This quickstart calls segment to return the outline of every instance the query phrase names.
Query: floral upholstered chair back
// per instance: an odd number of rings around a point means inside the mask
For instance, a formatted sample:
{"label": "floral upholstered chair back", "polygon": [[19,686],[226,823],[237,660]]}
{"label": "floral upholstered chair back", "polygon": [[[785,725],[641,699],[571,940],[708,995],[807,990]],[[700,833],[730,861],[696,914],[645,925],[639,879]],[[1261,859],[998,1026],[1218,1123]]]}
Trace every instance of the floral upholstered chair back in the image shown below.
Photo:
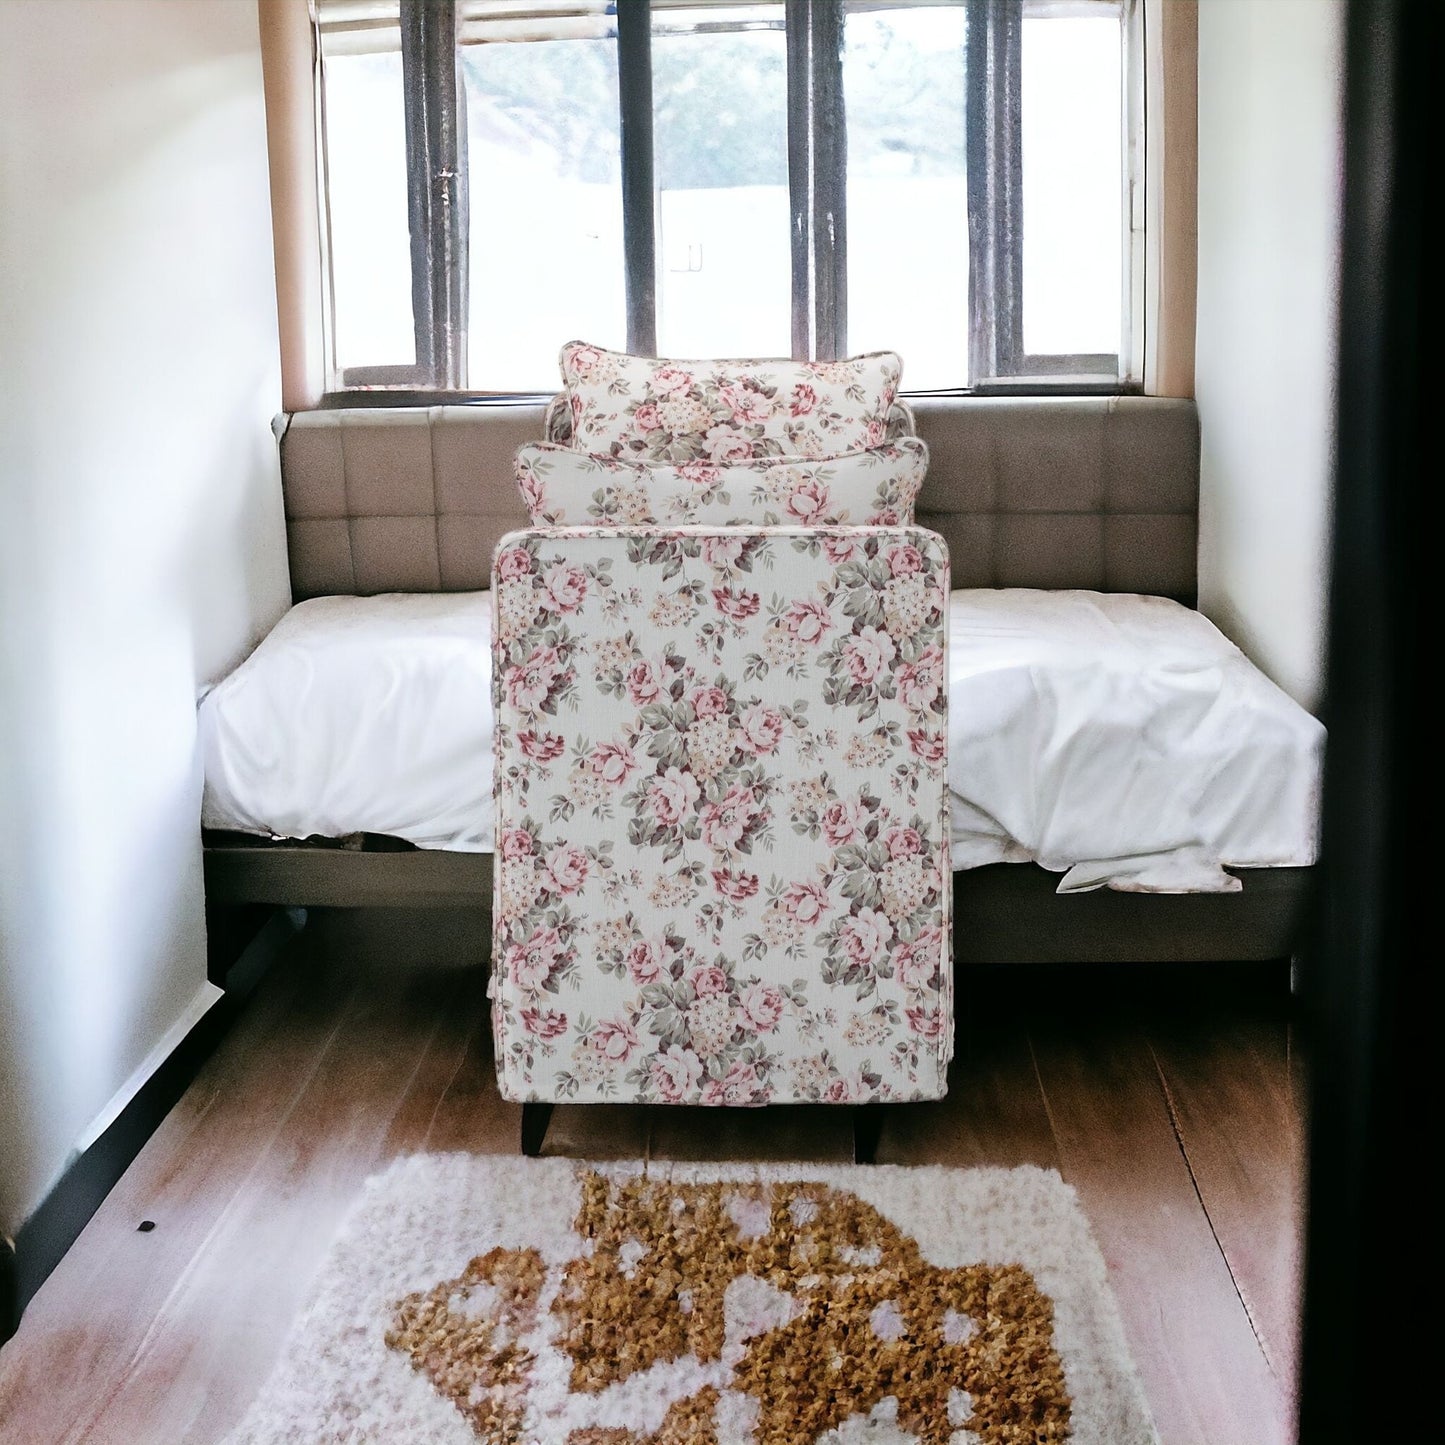
{"label": "floral upholstered chair back", "polygon": [[948,560],[942,539],[910,522],[927,455],[896,406],[897,358],[831,363],[658,363],[580,347],[564,351],[565,400],[549,411],[548,441],[518,452],[518,483],[538,525],[504,538],[493,565],[497,839],[492,996],[499,1079],[509,1099],[749,1105],[932,1098],[942,1095],[952,1039],[945,680]]}

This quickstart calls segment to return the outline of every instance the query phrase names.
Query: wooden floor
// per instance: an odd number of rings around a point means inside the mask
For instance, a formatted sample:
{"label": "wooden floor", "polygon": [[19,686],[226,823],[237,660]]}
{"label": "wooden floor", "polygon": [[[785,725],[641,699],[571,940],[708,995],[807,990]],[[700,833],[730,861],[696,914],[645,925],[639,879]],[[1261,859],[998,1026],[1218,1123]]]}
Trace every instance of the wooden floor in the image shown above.
{"label": "wooden floor", "polygon": [[[365,1177],[399,1154],[423,1150],[515,1151],[521,1111],[496,1095],[472,922],[439,915],[316,918],[258,989],[227,1040],[130,1169],[27,1311],[17,1336],[0,1351],[0,1437],[5,1441],[175,1445],[223,1438],[267,1376],[337,1225]],[[1295,1364],[1297,1235],[1302,1166],[1301,1073],[1291,1050],[1287,985],[1279,969],[994,970],[961,980],[959,1058],[947,1101],[888,1112],[879,1162],[1054,1166],[1077,1188],[1105,1256],[1127,1333],[1165,1445],[1271,1445],[1291,1439]],[[559,1107],[545,1152],[607,1157],[848,1159],[851,1145],[846,1110],[709,1111],[704,1127],[690,1111]]]}

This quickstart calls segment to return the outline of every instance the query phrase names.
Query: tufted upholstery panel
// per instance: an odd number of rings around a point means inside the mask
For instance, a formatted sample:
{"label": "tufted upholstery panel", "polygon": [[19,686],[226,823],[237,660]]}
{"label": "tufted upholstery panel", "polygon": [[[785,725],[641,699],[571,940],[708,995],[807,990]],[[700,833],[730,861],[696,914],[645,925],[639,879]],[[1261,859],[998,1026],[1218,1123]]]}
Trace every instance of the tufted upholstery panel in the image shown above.
{"label": "tufted upholstery panel", "polygon": [[917,522],[943,534],[951,546],[953,587],[1031,587],[1155,593],[1195,601],[1199,450],[1197,414],[1193,402],[1141,397],[1000,398],[975,399],[914,397],[918,432],[930,446],[930,470],[917,506]]}
{"label": "tufted upholstery panel", "polygon": [[[918,522],[943,534],[950,544],[954,587],[1023,586],[1147,592],[1195,601],[1199,446],[1197,415],[1193,402],[1140,397],[994,398],[911,398],[920,434],[931,446],[930,472],[919,501]],[[310,411],[279,420],[293,590],[298,599],[322,594],[475,589],[487,586],[492,550],[501,534],[528,521],[511,476],[515,448],[543,436],[543,403]]]}
{"label": "tufted upholstery panel", "polygon": [[415,408],[360,408],[298,413],[285,420],[281,454],[293,591],[297,599],[324,594],[367,594],[385,591],[466,591],[487,587],[493,548],[500,535],[529,521],[512,478],[512,456],[518,447],[542,436],[543,404]]}

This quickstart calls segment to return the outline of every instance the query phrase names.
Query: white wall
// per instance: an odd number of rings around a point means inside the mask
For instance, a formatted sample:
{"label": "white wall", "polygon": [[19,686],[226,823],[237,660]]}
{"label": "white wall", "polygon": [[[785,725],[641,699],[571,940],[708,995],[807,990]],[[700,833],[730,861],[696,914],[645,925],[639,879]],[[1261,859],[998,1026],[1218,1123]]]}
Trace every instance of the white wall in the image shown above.
{"label": "white wall", "polygon": [[269,421],[279,404],[278,352],[256,0],[6,0],[0,7],[0,1129],[0,1228],[11,1232],[34,1209],[106,1105],[215,997],[206,981],[194,716],[197,686],[229,669],[288,603],[279,479]]}
{"label": "white wall", "polygon": [[1336,278],[1339,227],[1343,5],[1336,0],[1201,0],[1198,9],[1198,304],[1196,390],[1203,428],[1199,574],[1201,608],[1277,682],[1308,708],[1319,702],[1323,654],[1335,374]]}

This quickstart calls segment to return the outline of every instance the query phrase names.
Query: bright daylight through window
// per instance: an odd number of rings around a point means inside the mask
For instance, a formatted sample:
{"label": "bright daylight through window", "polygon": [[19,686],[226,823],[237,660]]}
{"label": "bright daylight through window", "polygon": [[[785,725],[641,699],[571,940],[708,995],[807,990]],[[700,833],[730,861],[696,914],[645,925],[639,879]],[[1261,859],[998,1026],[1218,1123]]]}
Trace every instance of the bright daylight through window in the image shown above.
{"label": "bright daylight through window", "polygon": [[833,356],[889,347],[903,354],[908,389],[1109,388],[1137,380],[1138,172],[1137,0],[688,0],[316,0],[322,61],[323,199],[329,253],[331,389],[391,388],[509,393],[555,390],[557,349],[572,337],[663,356]]}

